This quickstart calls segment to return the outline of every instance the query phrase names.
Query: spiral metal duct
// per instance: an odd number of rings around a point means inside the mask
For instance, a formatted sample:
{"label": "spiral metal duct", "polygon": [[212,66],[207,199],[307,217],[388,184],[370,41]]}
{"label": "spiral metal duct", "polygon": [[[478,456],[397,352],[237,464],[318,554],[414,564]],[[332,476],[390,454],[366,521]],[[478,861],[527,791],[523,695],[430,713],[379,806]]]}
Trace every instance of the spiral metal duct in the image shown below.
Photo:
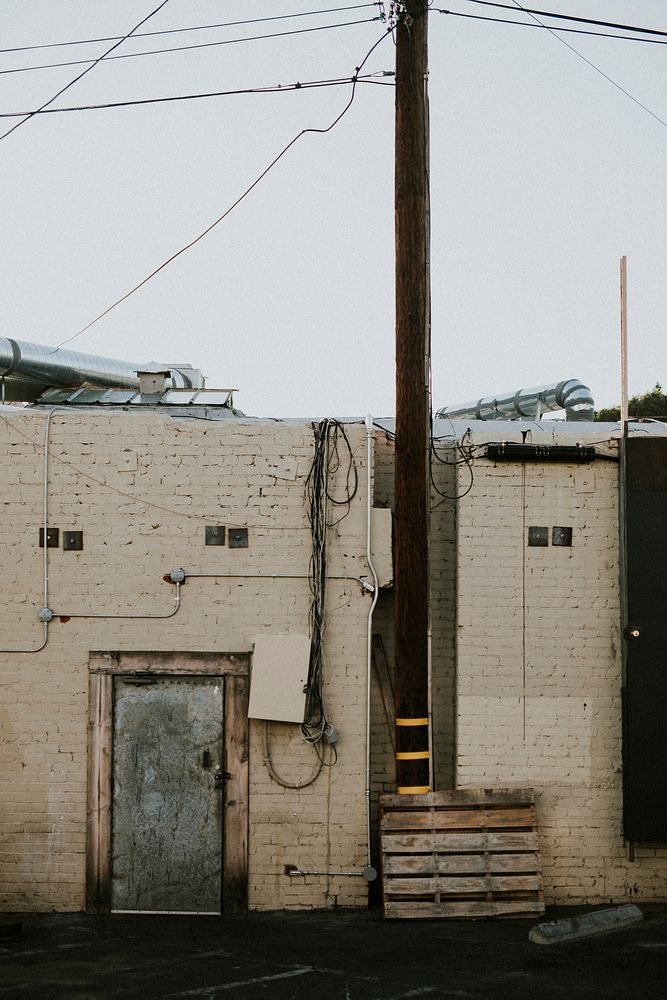
{"label": "spiral metal duct", "polygon": [[[86,384],[96,388],[139,388],[138,372],[152,366],[133,363],[0,337],[0,387],[2,400],[33,402],[48,388],[64,388],[77,387]],[[185,366],[181,368],[165,365],[163,369],[171,372],[171,384],[173,388],[200,388],[201,379],[195,371]]]}
{"label": "spiral metal duct", "polygon": [[564,410],[568,421],[589,421],[594,419],[595,405],[590,389],[579,380],[570,379],[553,384],[532,388],[521,389],[493,397],[484,397],[472,402],[451,406],[446,406],[437,411],[436,417],[448,417],[454,419],[501,420],[524,419],[540,419],[545,413]]}

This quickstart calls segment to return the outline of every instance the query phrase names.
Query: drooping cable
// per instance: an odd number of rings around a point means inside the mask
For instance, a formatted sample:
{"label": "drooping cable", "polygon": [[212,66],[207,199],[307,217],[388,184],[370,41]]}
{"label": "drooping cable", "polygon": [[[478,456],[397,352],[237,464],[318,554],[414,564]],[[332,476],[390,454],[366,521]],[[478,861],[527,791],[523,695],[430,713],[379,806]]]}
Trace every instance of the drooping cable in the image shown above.
{"label": "drooping cable", "polygon": [[[313,458],[305,485],[306,505],[311,532],[310,580],[311,600],[309,616],[311,640],[311,649],[304,721],[301,728],[304,740],[317,744],[331,732],[324,705],[324,687],[325,665],[324,645],[326,623],[327,544],[329,531],[334,528],[349,514],[352,502],[358,490],[358,477],[351,446],[344,427],[340,421],[327,418],[313,425]],[[333,478],[344,474],[342,496],[333,493]],[[342,513],[330,520],[330,505]]]}
{"label": "drooping cable", "polygon": [[126,293],[119,298],[76,333],[60,342],[54,350],[54,354],[59,348],[76,339],[134,294],[177,258],[197,244],[218,225],[245,199],[282,158],[305,134],[326,134],[334,129],[350,109],[355,99],[358,75],[372,54],[390,32],[390,27],[371,46],[355,71],[352,81],[350,97],[343,109],[328,126],[319,128],[309,127],[301,130],[287,143],[268,165],[224,212],[192,240],[171,255]]}
{"label": "drooping cable", "polygon": [[308,787],[316,781],[320,774],[324,765],[324,759],[317,753],[318,761],[313,772],[308,778],[303,781],[292,782],[285,779],[278,774],[273,762],[269,739],[269,721],[264,721],[263,736],[264,763],[272,780],[284,788],[297,790]]}
{"label": "drooping cable", "polygon": [[[464,447],[458,439],[451,418],[449,421],[452,427],[455,451],[462,457],[453,461],[445,460],[438,454],[436,446],[436,439],[433,434],[433,419],[431,414],[430,423],[430,440],[429,475],[431,484],[436,494],[442,498],[439,502],[433,505],[430,510],[434,510],[447,500],[456,502],[462,499],[470,493],[474,485],[473,461],[480,446],[471,445]],[[470,478],[469,484],[462,492],[451,495],[446,493],[437,486],[433,473],[433,458],[442,465],[447,465],[455,467],[466,464]]]}

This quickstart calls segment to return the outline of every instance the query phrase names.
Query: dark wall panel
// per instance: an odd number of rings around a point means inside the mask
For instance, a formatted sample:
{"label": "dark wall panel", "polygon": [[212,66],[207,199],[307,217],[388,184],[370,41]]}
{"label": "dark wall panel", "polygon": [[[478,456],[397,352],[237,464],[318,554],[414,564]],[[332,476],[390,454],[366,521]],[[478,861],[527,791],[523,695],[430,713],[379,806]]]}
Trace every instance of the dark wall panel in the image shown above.
{"label": "dark wall panel", "polygon": [[648,437],[631,437],[626,443],[626,499],[627,593],[628,629],[624,702],[624,833],[632,841],[667,841],[667,438]]}

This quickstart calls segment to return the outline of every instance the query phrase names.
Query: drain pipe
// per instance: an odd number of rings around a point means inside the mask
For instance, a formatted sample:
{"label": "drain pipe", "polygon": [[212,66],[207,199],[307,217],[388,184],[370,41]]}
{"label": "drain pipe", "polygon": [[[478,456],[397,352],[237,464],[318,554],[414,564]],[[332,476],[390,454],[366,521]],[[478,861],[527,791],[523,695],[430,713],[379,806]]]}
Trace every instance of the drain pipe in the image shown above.
{"label": "drain pipe", "polygon": [[372,665],[372,630],[373,616],[379,594],[379,581],[372,560],[372,533],[371,529],[372,517],[372,472],[373,450],[373,418],[369,414],[366,418],[367,452],[367,519],[366,552],[368,565],[373,578],[374,590],[368,616],[367,639],[367,678],[366,701],[366,785],[365,789],[366,803],[367,849],[367,869],[372,872],[371,857],[371,811],[370,807],[371,785],[371,687]]}

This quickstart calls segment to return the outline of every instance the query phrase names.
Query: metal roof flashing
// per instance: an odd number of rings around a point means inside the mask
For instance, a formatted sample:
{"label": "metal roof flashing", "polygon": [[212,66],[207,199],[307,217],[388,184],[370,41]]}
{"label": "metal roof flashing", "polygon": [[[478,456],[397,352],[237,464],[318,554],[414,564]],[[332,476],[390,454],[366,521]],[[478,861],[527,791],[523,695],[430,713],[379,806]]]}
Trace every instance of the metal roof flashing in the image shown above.
{"label": "metal roof flashing", "polygon": [[185,416],[203,419],[224,419],[239,418],[246,416],[233,405],[234,388],[212,389],[162,388],[162,391],[145,391],[155,387],[151,384],[139,389],[97,389],[86,386],[70,389],[48,389],[30,406],[34,408],[42,407],[103,408],[129,410],[168,410],[171,416]]}

